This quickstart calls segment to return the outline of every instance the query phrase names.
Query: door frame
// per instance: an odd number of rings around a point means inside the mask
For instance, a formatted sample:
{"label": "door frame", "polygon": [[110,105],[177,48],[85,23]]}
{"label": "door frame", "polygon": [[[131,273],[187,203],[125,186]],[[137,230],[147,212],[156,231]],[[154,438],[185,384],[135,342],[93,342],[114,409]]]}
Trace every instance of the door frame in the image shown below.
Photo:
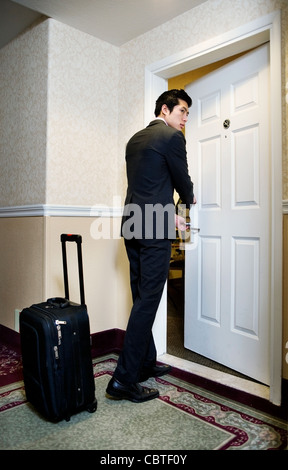
{"label": "door frame", "polygon": [[[270,125],[271,139],[270,145],[271,157],[271,264],[271,298],[270,307],[271,311],[270,338],[270,352],[271,374],[270,401],[277,405],[281,405],[282,357],[282,225],[282,130],[281,87],[281,11],[276,11],[235,29],[147,66],[145,70],[145,125],[149,123],[154,111],[154,104],[157,98],[163,91],[167,90],[169,78],[198,68],[261,45],[266,42],[270,42],[270,111],[271,121]],[[158,355],[166,353],[167,347],[167,291],[165,288],[153,329]]]}

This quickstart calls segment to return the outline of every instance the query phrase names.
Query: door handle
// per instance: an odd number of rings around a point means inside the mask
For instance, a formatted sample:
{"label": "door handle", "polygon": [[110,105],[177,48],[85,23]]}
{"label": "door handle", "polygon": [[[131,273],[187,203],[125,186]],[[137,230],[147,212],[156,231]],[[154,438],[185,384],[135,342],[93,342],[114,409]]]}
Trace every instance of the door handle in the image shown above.
{"label": "door handle", "polygon": [[193,204],[190,210],[190,238],[189,249],[196,249],[198,246],[199,237],[198,235],[200,231],[198,220],[199,210],[199,205],[197,204]]}
{"label": "door handle", "polygon": [[185,223],[188,230],[185,232],[181,232],[182,249],[189,250],[196,249],[198,245],[199,238],[198,235],[200,231],[200,228],[198,228],[198,206],[199,205],[195,204],[191,207],[189,214],[189,216],[190,222]]}

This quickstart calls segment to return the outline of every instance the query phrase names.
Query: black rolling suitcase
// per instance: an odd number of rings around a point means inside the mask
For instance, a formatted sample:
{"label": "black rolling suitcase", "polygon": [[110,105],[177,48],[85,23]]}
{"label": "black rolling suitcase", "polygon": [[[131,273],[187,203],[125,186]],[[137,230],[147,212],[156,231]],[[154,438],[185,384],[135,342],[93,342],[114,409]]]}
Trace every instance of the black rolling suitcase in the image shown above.
{"label": "black rolling suitcase", "polygon": [[[69,420],[72,415],[83,410],[93,412],[97,409],[91,352],[89,319],[85,303],[83,278],[81,236],[61,234],[65,294],[65,298],[52,298],[43,303],[35,304],[28,308],[23,309],[20,315],[20,332],[24,381],[27,400],[43,415],[51,421]],[[77,304],[69,300],[69,294],[66,249],[66,241],[75,241],[77,245],[81,304]]]}

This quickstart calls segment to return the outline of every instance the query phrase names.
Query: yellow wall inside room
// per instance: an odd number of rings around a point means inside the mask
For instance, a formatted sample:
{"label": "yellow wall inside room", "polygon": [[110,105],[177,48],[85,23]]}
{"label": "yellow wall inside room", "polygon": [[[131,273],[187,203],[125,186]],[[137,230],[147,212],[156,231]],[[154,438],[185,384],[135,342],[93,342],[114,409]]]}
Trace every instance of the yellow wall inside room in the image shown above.
{"label": "yellow wall inside room", "polygon": [[245,51],[245,53],[241,53],[210,64],[183,74],[173,77],[168,80],[168,89],[174,88],[178,89],[182,88],[183,89],[190,83],[205,76],[206,75],[214,71],[232,61],[240,57],[250,51]]}

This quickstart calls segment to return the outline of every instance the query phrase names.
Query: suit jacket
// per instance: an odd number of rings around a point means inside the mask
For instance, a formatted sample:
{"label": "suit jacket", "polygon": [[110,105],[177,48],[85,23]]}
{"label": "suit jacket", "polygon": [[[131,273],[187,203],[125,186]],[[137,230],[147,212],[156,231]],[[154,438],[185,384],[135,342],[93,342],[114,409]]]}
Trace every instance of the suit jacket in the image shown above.
{"label": "suit jacket", "polygon": [[144,129],[136,133],[129,141],[126,147],[126,167],[128,184],[122,223],[122,235],[126,238],[175,238],[175,224],[174,217],[175,211],[173,195],[175,189],[178,193],[183,204],[189,207],[193,202],[193,185],[188,172],[186,149],[186,141],[182,132],[166,125],[162,119],[155,119]]}

